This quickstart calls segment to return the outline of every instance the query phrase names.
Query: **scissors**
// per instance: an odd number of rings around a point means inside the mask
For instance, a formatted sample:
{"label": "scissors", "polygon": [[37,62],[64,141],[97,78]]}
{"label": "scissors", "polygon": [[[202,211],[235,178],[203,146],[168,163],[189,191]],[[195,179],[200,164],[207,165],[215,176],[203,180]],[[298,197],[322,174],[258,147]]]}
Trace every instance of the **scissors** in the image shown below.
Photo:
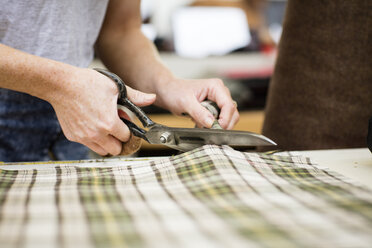
{"label": "scissors", "polygon": [[[139,127],[129,120],[122,118],[121,119],[128,127],[132,134],[143,139],[151,144],[161,144],[180,151],[188,151],[207,144],[238,146],[259,146],[276,145],[276,143],[268,138],[262,135],[246,131],[225,130],[220,127],[217,120],[214,123],[211,129],[203,128],[182,128],[170,127],[153,122],[144,112],[143,110],[130,101],[127,97],[127,92],[126,87],[123,81],[120,77],[113,73],[103,69],[95,68],[95,70],[108,77],[115,82],[119,90],[118,103],[119,107],[123,106],[132,111],[147,130]],[[216,113],[218,114],[219,110],[216,104],[210,101],[205,101],[201,104],[208,109],[217,118]]]}

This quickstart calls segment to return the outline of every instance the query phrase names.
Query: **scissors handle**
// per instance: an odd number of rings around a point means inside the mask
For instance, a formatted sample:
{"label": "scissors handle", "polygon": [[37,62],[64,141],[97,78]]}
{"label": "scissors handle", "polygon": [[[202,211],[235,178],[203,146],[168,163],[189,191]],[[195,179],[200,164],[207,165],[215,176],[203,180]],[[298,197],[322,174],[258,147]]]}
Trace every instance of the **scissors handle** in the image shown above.
{"label": "scissors handle", "polygon": [[128,127],[132,134],[145,140],[148,142],[149,142],[148,138],[146,136],[146,131],[138,126],[132,122],[124,118],[120,118]]}
{"label": "scissors handle", "polygon": [[144,127],[150,127],[154,125],[155,124],[144,112],[144,111],[133,103],[127,98],[123,99],[124,98],[120,98],[119,100],[118,98],[118,104],[126,107],[136,115],[137,117],[141,122]]}
{"label": "scissors handle", "polygon": [[[115,74],[106,70],[98,68],[93,68],[97,71],[113,80],[116,84],[118,88],[119,92],[118,100],[118,104],[126,107],[136,115],[137,117],[141,122],[144,127],[150,127],[154,125],[155,123],[145,114],[143,110],[130,101],[127,96],[127,92],[125,84],[121,78]],[[132,123],[135,127],[136,125]],[[140,129],[139,127],[136,128]]]}

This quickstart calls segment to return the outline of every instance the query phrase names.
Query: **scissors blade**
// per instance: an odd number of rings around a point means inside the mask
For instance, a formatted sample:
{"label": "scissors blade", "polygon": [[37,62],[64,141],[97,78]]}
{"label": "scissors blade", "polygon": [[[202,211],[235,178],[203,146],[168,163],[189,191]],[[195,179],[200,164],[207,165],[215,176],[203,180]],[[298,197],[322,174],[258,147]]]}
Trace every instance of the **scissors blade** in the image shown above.
{"label": "scissors blade", "polygon": [[235,146],[261,146],[276,145],[276,143],[262,135],[245,131],[225,130],[215,129],[193,128],[176,128],[159,125],[155,125],[148,130],[146,134],[149,143],[154,144],[162,144],[175,149],[183,151],[191,150],[206,144],[226,145]]}

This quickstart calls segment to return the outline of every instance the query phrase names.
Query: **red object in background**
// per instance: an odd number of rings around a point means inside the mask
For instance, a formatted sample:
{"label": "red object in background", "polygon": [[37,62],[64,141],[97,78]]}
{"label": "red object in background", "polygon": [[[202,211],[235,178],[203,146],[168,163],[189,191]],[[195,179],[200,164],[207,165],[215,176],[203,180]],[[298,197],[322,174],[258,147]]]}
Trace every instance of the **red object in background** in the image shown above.
{"label": "red object in background", "polygon": [[260,51],[264,54],[270,54],[276,51],[276,46],[274,45],[267,45],[269,44],[265,45],[266,44],[262,45],[261,44]]}

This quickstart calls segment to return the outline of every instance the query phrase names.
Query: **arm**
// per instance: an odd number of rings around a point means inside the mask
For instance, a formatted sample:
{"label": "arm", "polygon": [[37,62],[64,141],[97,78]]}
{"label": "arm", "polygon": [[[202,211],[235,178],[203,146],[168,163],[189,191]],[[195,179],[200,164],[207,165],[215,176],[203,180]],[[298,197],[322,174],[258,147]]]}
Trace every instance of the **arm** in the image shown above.
{"label": "arm", "polygon": [[228,90],[220,79],[188,80],[177,79],[162,63],[156,50],[153,45],[141,32],[140,1],[126,0],[111,0],[109,4],[104,23],[97,42],[97,48],[101,59],[106,66],[122,78],[131,86],[145,92],[157,94],[156,104],[161,107],[168,109],[175,114],[188,113],[196,122],[200,126],[210,127],[213,122],[213,116],[199,104],[202,100],[209,99],[216,102],[221,109],[221,112],[219,121],[222,127],[231,129],[238,120],[239,115]]}
{"label": "arm", "polygon": [[[89,69],[83,69],[59,62],[25,53],[7,46],[0,44],[0,87],[27,93],[47,101],[53,106],[65,136],[70,140],[82,143],[101,155],[105,155],[109,153],[115,155],[119,154],[122,148],[122,142],[128,141],[130,134],[128,129],[118,117],[116,104],[118,93],[116,86],[111,80],[97,72]],[[128,96],[137,104],[151,104],[154,100],[154,96],[140,93],[128,88]]]}
{"label": "arm", "polygon": [[[59,83],[62,79],[69,78],[74,70],[72,66],[62,63],[25,53],[7,46],[0,44],[0,87],[22,92],[27,93],[47,101],[49,101],[54,98],[58,98],[57,92],[62,91],[66,88],[69,86],[65,84],[63,88],[61,83]],[[68,79],[67,83],[72,83]]]}

